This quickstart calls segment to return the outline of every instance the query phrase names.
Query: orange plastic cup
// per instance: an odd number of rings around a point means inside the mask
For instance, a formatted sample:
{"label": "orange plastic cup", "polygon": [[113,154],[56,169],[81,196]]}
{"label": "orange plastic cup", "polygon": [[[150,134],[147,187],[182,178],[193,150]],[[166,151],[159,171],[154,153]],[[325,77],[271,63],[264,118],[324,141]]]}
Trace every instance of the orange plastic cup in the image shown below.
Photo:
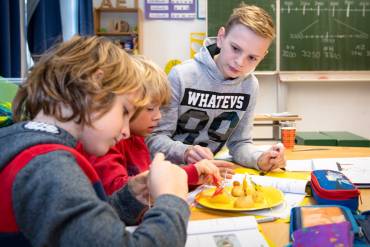
{"label": "orange plastic cup", "polygon": [[282,122],[281,125],[281,141],[286,149],[293,149],[295,144],[296,129],[295,124],[294,122]]}

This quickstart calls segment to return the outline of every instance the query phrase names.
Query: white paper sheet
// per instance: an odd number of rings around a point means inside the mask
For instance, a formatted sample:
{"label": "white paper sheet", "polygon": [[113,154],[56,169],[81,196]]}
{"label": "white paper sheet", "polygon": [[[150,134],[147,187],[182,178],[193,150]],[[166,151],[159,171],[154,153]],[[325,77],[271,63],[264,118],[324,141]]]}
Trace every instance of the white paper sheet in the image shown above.
{"label": "white paper sheet", "polygon": [[[205,247],[203,246],[212,247],[226,246],[241,247],[247,246],[258,247],[267,247],[268,245],[265,239],[258,229],[255,217],[251,216],[242,216],[240,217],[231,217],[215,219],[189,221],[187,231],[188,235],[187,238],[186,247]],[[135,231],[138,226],[125,227],[131,233]]]}
{"label": "white paper sheet", "polygon": [[[351,180],[351,182],[355,184],[360,187],[370,188],[370,157],[353,157],[351,158],[329,158],[306,160],[288,160],[286,168],[287,171],[305,171],[320,170],[324,169],[328,170],[339,171],[341,172]],[[309,169],[311,165],[311,170]]]}
{"label": "white paper sheet", "polygon": [[370,185],[370,157],[358,157],[356,158],[341,158],[319,159],[313,159],[313,167],[315,170],[322,169],[326,169],[331,170],[338,171],[342,172],[345,176],[349,178],[351,182],[357,185],[363,185],[365,184]]}
{"label": "white paper sheet", "polygon": [[[227,148],[223,148],[216,154],[214,158],[218,160],[225,160],[232,161],[232,157],[229,153],[229,152]],[[271,149],[272,145],[256,145],[256,148],[261,151],[264,152],[270,149]]]}
{"label": "white paper sheet", "polygon": [[257,227],[257,223],[254,216],[244,216],[240,217],[232,217],[216,219],[194,221],[190,221],[188,227],[188,237],[185,247],[202,247],[206,246],[208,247],[231,246],[237,247],[250,246],[260,246],[258,247],[269,246]]}
{"label": "white paper sheet", "polygon": [[287,160],[285,169],[287,170],[285,171],[298,171],[309,172],[313,170],[312,164],[312,160]]}

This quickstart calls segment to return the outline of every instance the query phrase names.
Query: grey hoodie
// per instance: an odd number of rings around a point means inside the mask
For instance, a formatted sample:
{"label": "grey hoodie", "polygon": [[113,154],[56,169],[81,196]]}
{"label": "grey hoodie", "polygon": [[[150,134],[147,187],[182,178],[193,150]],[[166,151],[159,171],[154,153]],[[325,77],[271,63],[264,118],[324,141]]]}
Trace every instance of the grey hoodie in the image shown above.
{"label": "grey hoodie", "polygon": [[[186,239],[186,228],[190,212],[187,203],[180,198],[170,195],[163,195],[158,197],[152,208],[146,212],[140,225],[132,234],[125,230],[125,224],[135,224],[145,208],[142,204],[133,197],[127,186],[110,197],[108,203],[99,199],[88,179],[77,164],[73,155],[66,151],[54,151],[33,158],[26,166],[17,173],[12,189],[13,212],[21,234],[34,246],[184,246]],[[0,145],[1,149],[0,162],[0,173],[13,158],[24,149],[42,143],[52,143],[75,147],[76,141],[69,133],[53,125],[41,124],[25,125],[31,122],[21,122],[8,127],[0,128]],[[9,234],[0,232],[0,246]],[[12,242],[6,243],[13,246]],[[0,204],[4,202],[0,198]]]}
{"label": "grey hoodie", "polygon": [[234,161],[244,166],[258,168],[257,161],[262,152],[253,145],[251,133],[253,125],[254,111],[259,87],[257,78],[252,74],[233,79],[224,79],[213,58],[215,54],[219,53],[219,49],[214,44],[201,49],[194,58],[174,67],[169,74],[172,92],[172,99],[170,105],[162,108],[162,118],[158,126],[146,140],[152,155],[158,152],[163,152],[170,161],[180,164],[184,162],[184,154],[189,145],[197,145],[206,146],[216,153],[226,144]]}

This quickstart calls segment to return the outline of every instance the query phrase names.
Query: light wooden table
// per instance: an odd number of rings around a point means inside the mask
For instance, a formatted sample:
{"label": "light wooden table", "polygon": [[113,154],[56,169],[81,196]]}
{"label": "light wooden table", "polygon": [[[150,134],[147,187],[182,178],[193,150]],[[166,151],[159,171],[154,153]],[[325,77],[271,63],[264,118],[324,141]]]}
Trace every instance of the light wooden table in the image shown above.
{"label": "light wooden table", "polygon": [[[293,150],[286,150],[286,158],[294,160],[302,159],[325,158],[348,157],[370,157],[370,148],[358,147],[338,147],[306,146],[296,145]],[[276,246],[285,246],[289,241],[289,223],[279,222],[269,222],[260,224],[264,235]],[[217,213],[216,211],[201,209],[192,209],[191,220],[210,219],[214,218],[225,217],[225,213]],[[361,189],[361,193],[362,203],[359,208],[361,210],[370,210],[370,189]],[[233,217],[238,216],[242,216],[242,214],[230,213],[227,216]],[[309,203],[315,204],[315,201],[311,198],[309,198]]]}
{"label": "light wooden table", "polygon": [[271,126],[272,128],[272,138],[254,138],[254,140],[272,140],[277,141],[279,140],[280,130],[280,122],[287,121],[293,121],[293,122],[302,120],[303,119],[299,116],[276,117],[264,115],[256,115],[254,119],[254,121],[253,125],[257,127],[260,126]]}

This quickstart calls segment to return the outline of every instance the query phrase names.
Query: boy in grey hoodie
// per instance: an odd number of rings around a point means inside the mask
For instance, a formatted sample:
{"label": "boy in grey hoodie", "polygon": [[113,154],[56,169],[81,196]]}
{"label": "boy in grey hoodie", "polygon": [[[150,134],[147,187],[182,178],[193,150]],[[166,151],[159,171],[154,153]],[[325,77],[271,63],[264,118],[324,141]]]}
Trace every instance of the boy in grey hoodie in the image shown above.
{"label": "boy in grey hoodie", "polygon": [[205,159],[213,159],[213,154],[217,152],[226,144],[234,161],[244,166],[250,167],[267,171],[285,166],[284,149],[274,144],[270,150],[263,152],[253,145],[251,133],[253,125],[254,111],[259,87],[257,79],[252,73],[267,53],[275,32],[271,17],[262,8],[242,4],[239,8],[235,8],[226,25],[219,29],[216,43],[201,48],[194,58],[174,67],[169,74],[172,90],[172,99],[170,105],[162,110],[162,119],[159,125],[146,140],[152,154],[163,152],[170,161],[177,163],[190,163]]}

